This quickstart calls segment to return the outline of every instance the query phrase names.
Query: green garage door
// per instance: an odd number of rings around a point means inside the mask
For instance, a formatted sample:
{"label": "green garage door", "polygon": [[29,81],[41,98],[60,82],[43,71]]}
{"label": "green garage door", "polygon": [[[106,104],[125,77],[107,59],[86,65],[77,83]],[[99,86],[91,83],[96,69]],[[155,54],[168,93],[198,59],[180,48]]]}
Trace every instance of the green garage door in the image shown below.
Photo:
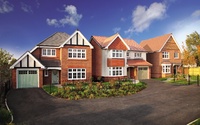
{"label": "green garage door", "polygon": [[36,70],[19,70],[18,73],[18,88],[31,88],[38,87],[38,71]]}
{"label": "green garage door", "polygon": [[138,68],[138,77],[139,81],[141,79],[148,79],[148,68],[146,67],[142,67]]}

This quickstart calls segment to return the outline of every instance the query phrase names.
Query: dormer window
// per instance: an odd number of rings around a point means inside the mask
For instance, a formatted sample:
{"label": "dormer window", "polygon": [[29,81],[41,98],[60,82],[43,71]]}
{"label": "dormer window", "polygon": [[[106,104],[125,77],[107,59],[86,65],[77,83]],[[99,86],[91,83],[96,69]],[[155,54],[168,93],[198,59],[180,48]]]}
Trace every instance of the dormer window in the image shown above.
{"label": "dormer window", "polygon": [[56,49],[42,49],[42,56],[46,56],[55,57],[56,55]]}

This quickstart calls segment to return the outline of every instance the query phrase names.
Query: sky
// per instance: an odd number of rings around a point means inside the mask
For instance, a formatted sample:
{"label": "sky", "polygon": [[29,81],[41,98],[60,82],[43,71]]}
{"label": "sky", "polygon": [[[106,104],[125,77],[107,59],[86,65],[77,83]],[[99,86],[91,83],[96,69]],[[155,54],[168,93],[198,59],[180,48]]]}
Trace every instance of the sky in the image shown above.
{"label": "sky", "polygon": [[92,35],[101,36],[110,36],[116,33],[118,33],[124,38],[134,39],[138,44],[143,40],[170,33],[172,33],[180,47],[185,44],[186,36],[196,31],[200,33],[200,0],[47,0],[0,0],[0,47],[7,51],[15,57],[13,58],[18,58],[27,51],[29,51],[46,38],[57,32],[64,32],[71,34],[78,29],[89,40]]}

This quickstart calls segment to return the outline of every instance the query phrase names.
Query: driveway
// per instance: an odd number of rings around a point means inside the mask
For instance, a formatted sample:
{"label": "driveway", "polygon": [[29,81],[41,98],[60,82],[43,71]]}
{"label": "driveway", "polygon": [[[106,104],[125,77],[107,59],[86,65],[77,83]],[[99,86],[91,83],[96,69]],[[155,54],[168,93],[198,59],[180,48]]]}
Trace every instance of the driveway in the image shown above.
{"label": "driveway", "polygon": [[14,123],[18,124],[33,125],[56,125],[101,125],[147,125],[184,125],[193,120],[200,117],[200,88],[195,85],[185,86],[175,86],[171,85],[155,80],[150,80],[144,80],[147,84],[147,88],[140,92],[136,94],[130,96],[118,97],[95,99],[87,99],[75,101],[71,101],[54,97],[52,97],[44,92],[42,89],[19,89],[10,91],[8,95],[8,104],[13,112],[14,116]]}

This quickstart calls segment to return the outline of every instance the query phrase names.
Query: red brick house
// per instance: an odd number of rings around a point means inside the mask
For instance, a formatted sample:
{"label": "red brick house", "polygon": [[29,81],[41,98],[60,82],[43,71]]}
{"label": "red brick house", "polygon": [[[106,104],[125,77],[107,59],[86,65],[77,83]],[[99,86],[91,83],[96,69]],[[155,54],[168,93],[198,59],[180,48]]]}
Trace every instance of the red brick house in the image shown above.
{"label": "red brick house", "polygon": [[175,39],[172,34],[166,34],[162,36],[160,36],[146,40],[143,40],[140,44],[142,47],[148,51],[147,57],[147,61],[153,64],[151,74],[152,77],[155,78],[165,77],[173,75],[175,73],[177,73],[181,65],[181,50],[178,45]]}
{"label": "red brick house", "polygon": [[93,55],[92,60],[93,77],[97,78],[99,77],[103,77],[105,81],[107,81],[111,79],[126,78],[135,79],[135,80],[142,79],[148,79],[152,76],[150,76],[151,72],[150,68],[153,65],[146,61],[146,53],[148,52],[133,40],[129,39],[124,39],[117,33],[112,36],[108,37],[100,36],[92,36],[89,42],[93,45],[94,49],[92,51]]}
{"label": "red brick house", "polygon": [[37,45],[31,50],[22,55],[10,68],[12,69],[12,84],[13,88],[24,88],[37,87],[41,87],[46,84],[60,84],[68,82],[71,82],[75,80],[80,80],[89,81],[92,76],[92,51],[93,47],[83,35],[80,31],[76,30],[71,36],[65,33],[58,32],[49,37]]}

